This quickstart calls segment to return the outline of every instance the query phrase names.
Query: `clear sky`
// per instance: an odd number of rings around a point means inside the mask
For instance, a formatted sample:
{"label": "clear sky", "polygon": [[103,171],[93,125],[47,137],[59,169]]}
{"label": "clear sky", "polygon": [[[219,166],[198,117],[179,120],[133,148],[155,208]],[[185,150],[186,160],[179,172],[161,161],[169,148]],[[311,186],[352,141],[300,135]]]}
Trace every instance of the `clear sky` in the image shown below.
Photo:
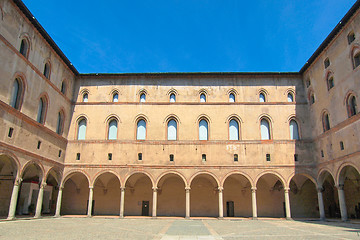
{"label": "clear sky", "polygon": [[235,0],[89,0],[23,0],[33,14],[77,69],[81,73],[168,72],[268,72],[300,71],[300,69],[355,2],[357,0],[255,0],[251,1]]}

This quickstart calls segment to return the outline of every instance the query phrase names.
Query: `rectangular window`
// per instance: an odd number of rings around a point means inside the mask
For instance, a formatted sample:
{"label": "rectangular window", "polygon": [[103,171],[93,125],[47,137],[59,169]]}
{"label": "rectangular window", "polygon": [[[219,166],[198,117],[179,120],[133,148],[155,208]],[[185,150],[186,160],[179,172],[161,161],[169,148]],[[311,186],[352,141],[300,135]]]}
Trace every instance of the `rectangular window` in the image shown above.
{"label": "rectangular window", "polygon": [[324,153],[322,149],[321,151],[321,157],[323,158],[324,157]]}
{"label": "rectangular window", "polygon": [[112,160],[112,153],[108,153],[108,160]]}
{"label": "rectangular window", "polygon": [[8,136],[10,139],[12,137],[13,131],[14,130],[11,126],[9,129]]}
{"label": "rectangular window", "polygon": [[174,155],[172,154],[169,155],[170,162],[173,162],[174,160]]}
{"label": "rectangular window", "polygon": [[37,148],[38,149],[40,149],[41,145],[41,141],[38,141]]}
{"label": "rectangular window", "polygon": [[238,154],[234,154],[234,162],[238,162]]}
{"label": "rectangular window", "polygon": [[142,153],[138,153],[138,160],[141,161],[142,159]]}
{"label": "rectangular window", "polygon": [[62,151],[63,150],[59,150],[58,157],[61,157]]}
{"label": "rectangular window", "polygon": [[266,161],[270,161],[271,159],[270,158],[270,154],[266,154]]}
{"label": "rectangular window", "polygon": [[355,39],[355,35],[352,31],[348,36],[348,44],[350,45]]}
{"label": "rectangular window", "polygon": [[77,153],[76,156],[76,160],[80,160],[80,153]]}
{"label": "rectangular window", "polygon": [[294,161],[297,162],[298,160],[298,154],[294,154]]}
{"label": "rectangular window", "polygon": [[206,154],[202,154],[202,162],[206,162]]}
{"label": "rectangular window", "polygon": [[340,141],[340,149],[343,150],[344,150],[344,145],[343,141]]}

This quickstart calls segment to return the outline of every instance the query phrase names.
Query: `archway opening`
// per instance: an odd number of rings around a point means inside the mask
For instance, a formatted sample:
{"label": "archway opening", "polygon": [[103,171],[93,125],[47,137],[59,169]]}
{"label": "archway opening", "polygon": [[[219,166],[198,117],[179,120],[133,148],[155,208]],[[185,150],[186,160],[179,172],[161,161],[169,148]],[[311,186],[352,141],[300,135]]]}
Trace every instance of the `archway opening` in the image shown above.
{"label": "archway opening", "polygon": [[140,173],[135,173],[129,177],[125,184],[125,196],[124,215],[129,216],[151,216],[152,212],[152,183],[150,179],[146,174]]}
{"label": "archway opening", "polygon": [[191,182],[190,206],[190,216],[195,217],[218,217],[219,215],[218,198],[219,200],[218,193],[218,186],[217,182],[211,175],[207,174],[200,174],[194,178]]}
{"label": "archway opening", "polygon": [[346,166],[341,170],[340,175],[339,181],[340,185],[344,185],[343,186],[345,197],[347,210],[347,214],[349,218],[354,219],[360,219],[360,177],[359,173],[354,167],[350,166]]}
{"label": "archway opening", "polygon": [[6,155],[0,155],[0,209],[0,218],[2,218],[8,216],[8,214],[12,192],[18,169],[16,164],[14,160],[8,156]]}
{"label": "archway opening", "polygon": [[257,208],[259,217],[277,217],[277,218],[286,216],[285,209],[284,187],[282,182],[280,178],[274,174],[269,173],[264,175],[258,180],[257,185]]}
{"label": "archway opening", "polygon": [[297,174],[290,180],[290,192],[289,192],[291,208],[291,216],[294,218],[319,218],[319,210],[317,193],[316,186],[306,175]]}
{"label": "archway opening", "polygon": [[324,205],[325,215],[326,218],[339,218],[341,217],[338,199],[338,195],[334,180],[332,176],[329,172],[325,171],[321,174],[322,184],[322,192]]}
{"label": "archway opening", "polygon": [[223,205],[224,203],[224,217],[248,217],[252,216],[252,212],[251,189],[251,184],[249,180],[244,176],[240,174],[233,174],[226,178],[223,186],[224,188],[223,193],[224,191],[224,200]]}
{"label": "archway opening", "polygon": [[51,169],[48,174],[46,181],[47,185],[44,189],[43,198],[43,202],[42,213],[54,215],[56,210],[57,197],[58,195],[59,190],[59,186],[61,179],[61,175],[59,170]]}
{"label": "archway opening", "polygon": [[71,175],[66,181],[64,185],[62,196],[61,213],[63,215],[87,215],[87,210],[89,195],[89,185],[87,177],[83,173],[77,172]]}
{"label": "archway opening", "polygon": [[23,181],[22,181],[19,193],[16,213],[19,215],[28,215],[33,216],[35,213],[38,197],[38,195],[43,176],[42,175],[42,171],[39,165],[35,163],[30,163],[32,164],[27,165],[23,173],[22,177]]}
{"label": "archway opening", "polygon": [[96,180],[94,184],[94,200],[93,207],[94,215],[119,215],[120,209],[120,183],[118,178],[112,173],[104,173],[99,176]]}
{"label": "archway opening", "polygon": [[170,173],[163,176],[158,183],[157,188],[158,195],[157,197],[158,201],[157,206],[157,216],[178,216],[185,217],[185,184],[182,178],[176,174]]}

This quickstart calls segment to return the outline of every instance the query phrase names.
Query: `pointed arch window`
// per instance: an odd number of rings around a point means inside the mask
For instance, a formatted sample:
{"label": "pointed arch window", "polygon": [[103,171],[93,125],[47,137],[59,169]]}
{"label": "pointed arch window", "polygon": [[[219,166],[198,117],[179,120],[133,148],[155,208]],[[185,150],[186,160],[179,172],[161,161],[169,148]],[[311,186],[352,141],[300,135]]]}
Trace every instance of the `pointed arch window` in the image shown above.
{"label": "pointed arch window", "polygon": [[229,96],[229,102],[235,102],[235,95],[232,93],[230,93]]}
{"label": "pointed arch window", "polygon": [[57,124],[56,133],[60,135],[63,133],[64,119],[64,114],[60,111],[58,114]]}
{"label": "pointed arch window", "polygon": [[37,120],[38,123],[44,124],[45,120],[46,111],[47,105],[47,103],[44,97],[41,97],[39,101],[38,109]]}
{"label": "pointed arch window", "polygon": [[108,132],[108,140],[115,140],[117,139],[118,123],[116,119],[113,119],[109,121]]}
{"label": "pointed arch window", "polygon": [[208,122],[204,119],[202,119],[199,123],[199,140],[208,140]]}
{"label": "pointed arch window", "polygon": [[50,71],[51,71],[50,67],[50,63],[47,63],[44,65],[44,69],[43,74],[47,79],[50,79]]}
{"label": "pointed arch window", "polygon": [[21,106],[21,102],[23,95],[23,88],[22,81],[18,78],[16,78],[13,84],[11,97],[10,104],[12,107],[19,110]]}
{"label": "pointed arch window", "polygon": [[330,122],[328,113],[324,113],[322,119],[323,126],[323,130],[324,132],[330,130]]}
{"label": "pointed arch window", "polygon": [[259,94],[259,102],[266,102],[266,94],[262,92]]}
{"label": "pointed arch window", "polygon": [[200,96],[200,102],[206,102],[206,97],[205,93],[201,93]]}
{"label": "pointed arch window", "polygon": [[268,120],[264,118],[261,121],[261,140],[270,140],[271,138],[270,129],[270,125]]}
{"label": "pointed arch window", "polygon": [[299,137],[299,131],[297,122],[295,120],[291,120],[289,124],[290,132],[290,139],[293,140],[297,140],[301,139]]}
{"label": "pointed arch window", "polygon": [[310,105],[314,104],[315,102],[315,98],[314,93],[310,93],[310,97],[309,102],[310,100]]}
{"label": "pointed arch window", "polygon": [[176,102],[176,95],[173,93],[171,93],[170,96],[170,102]]}
{"label": "pointed arch window", "polygon": [[356,97],[352,95],[350,95],[347,99],[347,105],[348,117],[351,117],[357,114],[358,113],[357,110],[357,104]]}
{"label": "pointed arch window", "polygon": [[140,98],[140,102],[146,102],[146,94],[145,93],[141,93]]}
{"label": "pointed arch window", "polygon": [[292,93],[290,91],[287,96],[288,103],[289,102],[294,102],[294,97]]}
{"label": "pointed arch window", "polygon": [[146,124],[145,120],[142,119],[137,122],[137,140],[145,140],[146,138]]}
{"label": "pointed arch window", "polygon": [[119,95],[116,91],[114,94],[113,92],[113,102],[118,102],[118,99]]}
{"label": "pointed arch window", "polygon": [[172,120],[168,121],[167,130],[167,140],[177,140],[177,123],[174,119],[170,119]]}
{"label": "pointed arch window", "polygon": [[332,89],[334,86],[334,78],[332,74],[329,74],[327,77],[327,84],[328,90]]}
{"label": "pointed arch window", "polygon": [[24,56],[26,59],[28,56],[29,44],[27,40],[26,39],[22,39],[19,52],[20,52],[20,54]]}
{"label": "pointed arch window", "polygon": [[86,133],[87,123],[86,119],[82,118],[78,123],[78,131],[77,140],[85,140],[86,137]]}
{"label": "pointed arch window", "polygon": [[83,95],[83,102],[88,102],[88,93],[85,92]]}
{"label": "pointed arch window", "polygon": [[233,119],[231,121],[230,119],[229,126],[229,140],[239,140],[239,124],[237,120]]}

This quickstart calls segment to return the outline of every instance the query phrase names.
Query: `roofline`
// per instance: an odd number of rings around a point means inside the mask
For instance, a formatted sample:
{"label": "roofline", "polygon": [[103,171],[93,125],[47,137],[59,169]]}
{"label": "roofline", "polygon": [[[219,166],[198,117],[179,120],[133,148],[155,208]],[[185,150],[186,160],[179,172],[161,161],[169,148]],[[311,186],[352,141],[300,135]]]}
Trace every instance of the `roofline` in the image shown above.
{"label": "roofline", "polygon": [[78,77],[83,78],[94,77],[98,78],[115,77],[151,77],[166,76],[170,77],[185,76],[241,76],[250,76],[254,77],[259,76],[284,76],[299,77],[301,74],[298,72],[161,72],[157,73],[95,73],[79,74]]}
{"label": "roofline", "polygon": [[300,70],[299,73],[302,74],[308,69],[315,60],[331,42],[342,28],[348,23],[351,18],[359,8],[360,6],[360,0],[357,0],[351,8],[340,21],[336,26],[330,33],[317,49],[304,65]]}
{"label": "roofline", "polygon": [[54,41],[45,30],[32,14],[30,11],[22,1],[23,0],[13,0],[13,1],[22,12],[33,25],[39,32],[42,36],[48,43],[70,69],[76,76],[80,74],[79,73],[69,60]]}

